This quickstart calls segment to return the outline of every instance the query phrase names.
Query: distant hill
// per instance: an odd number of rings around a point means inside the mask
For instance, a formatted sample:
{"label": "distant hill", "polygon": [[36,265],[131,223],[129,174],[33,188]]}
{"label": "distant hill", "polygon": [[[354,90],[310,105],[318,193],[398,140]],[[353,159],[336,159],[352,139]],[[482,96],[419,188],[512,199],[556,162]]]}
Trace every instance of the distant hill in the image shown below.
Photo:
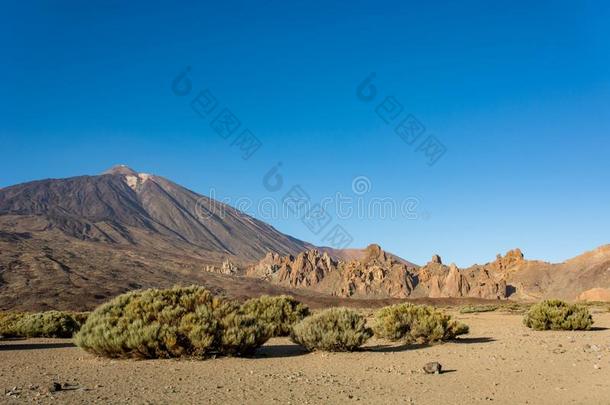
{"label": "distant hill", "polygon": [[[532,301],[548,298],[558,298],[570,300],[610,301],[610,244],[561,263],[555,264],[539,261],[526,260],[519,249],[511,250],[504,256],[498,255],[495,261],[462,269],[452,264],[448,266],[442,263],[440,256],[436,255],[425,265],[417,266],[383,251],[378,245],[371,245],[363,250],[353,249],[337,253],[327,249],[316,249],[303,252],[298,255],[282,256],[271,252],[257,264],[249,267],[247,271],[248,276],[265,280],[280,286],[327,293],[334,296],[360,298],[445,298],[508,299]],[[336,253],[333,258],[328,253]]]}
{"label": "distant hill", "polygon": [[435,255],[429,263],[419,266],[382,250],[377,244],[363,249],[336,250],[328,247],[317,247],[279,232],[271,226],[227,205],[198,194],[157,175],[139,173],[121,164],[99,175],[35,181],[0,189],[0,309],[89,309],[115,295],[134,289],[197,283],[240,298],[265,293],[290,293],[314,303],[346,302],[353,298],[383,301],[401,299],[502,299],[535,300],[554,297],[572,300],[610,300],[610,244],[559,264],[527,260],[518,248],[490,263],[459,269],[454,265],[446,265]]}

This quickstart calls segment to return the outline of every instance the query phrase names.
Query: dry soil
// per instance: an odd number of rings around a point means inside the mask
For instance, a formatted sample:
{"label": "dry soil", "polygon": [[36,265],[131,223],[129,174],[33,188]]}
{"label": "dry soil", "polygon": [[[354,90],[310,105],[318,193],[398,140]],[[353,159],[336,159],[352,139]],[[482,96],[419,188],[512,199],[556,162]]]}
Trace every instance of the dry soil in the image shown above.
{"label": "dry soil", "polygon": [[[522,325],[520,315],[493,313],[455,315],[471,326],[471,334],[459,341],[427,347],[390,345],[386,342],[372,339],[360,353],[307,353],[286,338],[272,339],[251,358],[219,358],[202,361],[186,360],[164,360],[142,361],[100,359],[86,353],[65,340],[47,339],[0,341],[0,390],[5,390],[0,401],[10,403],[36,402],[45,403],[152,403],[156,404],[197,403],[230,404],[317,404],[372,403],[405,404],[610,404],[610,312],[594,312],[595,330],[578,332],[532,331]],[[422,365],[432,361],[441,362],[444,372],[439,375],[427,375],[421,372]],[[52,393],[47,391],[54,381],[66,385],[66,389]]]}

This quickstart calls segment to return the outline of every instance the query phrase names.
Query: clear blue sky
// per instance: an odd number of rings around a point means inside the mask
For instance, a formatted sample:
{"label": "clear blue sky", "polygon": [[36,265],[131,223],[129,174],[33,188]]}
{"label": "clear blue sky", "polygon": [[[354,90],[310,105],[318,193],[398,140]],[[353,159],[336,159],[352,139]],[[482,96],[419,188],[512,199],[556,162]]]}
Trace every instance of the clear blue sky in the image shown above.
{"label": "clear blue sky", "polygon": [[[315,201],[338,192],[352,196],[352,178],[366,175],[372,188],[363,198],[391,197],[399,201],[417,195],[424,218],[418,220],[365,218],[332,219],[351,233],[356,247],[376,241],[388,250],[421,264],[435,253],[462,266],[492,260],[497,253],[521,246],[527,257],[560,261],[610,241],[610,3],[603,1],[548,1],[384,2],[272,1],[218,1],[201,3],[90,1],[4,2],[0,22],[2,96],[0,100],[0,187],[36,179],[98,173],[115,163],[125,163],[140,171],[160,174],[205,195],[213,188],[217,197],[280,198],[291,184],[301,184]],[[248,161],[189,107],[190,96],[178,97],[172,91],[172,79],[189,65],[193,94],[207,88],[259,138],[263,145]],[[429,167],[423,154],[401,140],[375,112],[375,106],[387,96],[393,96],[448,148],[437,164]],[[324,235],[314,235],[297,219],[277,219],[268,221],[282,231],[318,244]],[[280,160],[285,190],[271,192],[262,187],[262,176]],[[373,71],[378,97],[368,104],[356,97],[356,87]]]}

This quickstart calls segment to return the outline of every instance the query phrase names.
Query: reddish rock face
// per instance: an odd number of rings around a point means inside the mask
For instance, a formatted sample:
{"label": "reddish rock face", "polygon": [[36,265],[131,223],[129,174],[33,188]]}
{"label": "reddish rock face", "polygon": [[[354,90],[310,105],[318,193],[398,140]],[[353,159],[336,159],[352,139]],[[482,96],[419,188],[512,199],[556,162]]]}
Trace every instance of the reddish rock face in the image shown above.
{"label": "reddish rock face", "polygon": [[420,297],[425,296],[433,298],[450,297],[472,297],[490,299],[500,299],[507,298],[506,282],[503,279],[500,273],[493,273],[482,267],[476,266],[467,269],[459,270],[455,264],[448,266],[437,263],[432,262],[419,269],[418,277],[419,283],[414,293]]}
{"label": "reddish rock face", "polygon": [[345,297],[358,296],[395,297],[408,297],[414,286],[413,274],[406,265],[396,260],[393,256],[389,255],[377,245],[371,245],[363,252],[362,259],[345,262],[333,260],[326,252],[322,253],[316,249],[303,252],[295,257],[289,256],[281,257],[275,254],[269,254],[260,262],[247,270],[246,275],[266,279],[272,282],[292,287],[311,289]]}
{"label": "reddish rock face", "polygon": [[594,288],[585,291],[581,293],[578,297],[578,301],[601,301],[610,302],[610,288]]}
{"label": "reddish rock face", "polygon": [[490,265],[493,269],[497,270],[502,271],[509,269],[525,262],[524,256],[521,250],[517,248],[513,250],[508,251],[505,256],[498,254],[496,260]]}
{"label": "reddish rock face", "polygon": [[336,261],[327,254],[316,250],[309,250],[294,257],[290,256],[281,257],[276,254],[268,254],[261,262],[247,270],[247,275],[262,278],[272,282],[290,287],[305,288],[345,297],[381,297],[406,298],[411,296],[504,298],[506,297],[506,283],[501,280],[495,280],[486,269],[475,269],[459,270],[456,265],[447,266],[443,265],[439,256],[435,256],[430,263],[419,269],[405,264],[386,252],[378,245],[371,245],[363,251],[360,259],[345,261]]}

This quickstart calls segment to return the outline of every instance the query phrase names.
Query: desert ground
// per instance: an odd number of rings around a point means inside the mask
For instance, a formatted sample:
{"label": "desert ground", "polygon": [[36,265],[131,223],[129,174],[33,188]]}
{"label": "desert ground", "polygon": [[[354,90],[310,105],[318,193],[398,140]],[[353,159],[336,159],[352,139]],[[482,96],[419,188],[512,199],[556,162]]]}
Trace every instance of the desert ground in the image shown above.
{"label": "desert ground", "polygon": [[[458,341],[425,347],[390,344],[372,338],[359,353],[307,353],[286,338],[272,339],[251,358],[219,358],[204,360],[113,360],[97,358],[72,345],[69,340],[49,339],[12,340],[0,342],[0,388],[4,390],[3,403],[118,403],[173,404],[177,403],[252,404],[351,403],[460,404],[484,403],[509,404],[610,404],[610,313],[605,309],[592,309],[596,327],[590,331],[533,331],[522,325],[522,315],[497,312],[466,314],[450,311],[454,316],[470,325],[471,333]],[[439,375],[427,375],[421,371],[423,364],[434,361],[441,362],[444,372]],[[48,392],[55,381],[65,387],[58,392]]]}

